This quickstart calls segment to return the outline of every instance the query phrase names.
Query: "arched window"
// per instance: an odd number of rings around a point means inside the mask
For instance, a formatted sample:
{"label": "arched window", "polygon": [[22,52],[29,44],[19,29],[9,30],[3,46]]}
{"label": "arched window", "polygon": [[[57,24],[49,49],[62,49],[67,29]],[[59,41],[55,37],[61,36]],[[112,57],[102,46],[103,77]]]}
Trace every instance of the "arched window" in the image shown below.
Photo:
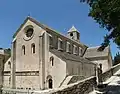
{"label": "arched window", "polygon": [[82,53],[82,49],[83,48],[79,47],[79,54],[81,57]]}
{"label": "arched window", "polygon": [[77,55],[77,46],[75,45],[73,45],[73,54]]}
{"label": "arched window", "polygon": [[9,60],[8,64],[10,69],[11,69],[11,62]]}
{"label": "arched window", "polygon": [[31,46],[32,53],[34,54],[35,52],[35,46],[34,42]]}
{"label": "arched window", "polygon": [[54,57],[52,55],[50,58],[51,65],[53,66],[54,64]]}
{"label": "arched window", "polygon": [[52,86],[53,82],[52,79],[49,79],[48,81],[49,85],[48,83],[50,89],[54,88]]}
{"label": "arched window", "polygon": [[59,37],[58,39],[58,49],[59,51],[63,51],[63,42]]}
{"label": "arched window", "polygon": [[67,42],[66,52],[70,53],[70,44],[71,43]]}
{"label": "arched window", "polygon": [[23,45],[22,48],[22,54],[25,55],[25,45]]}
{"label": "arched window", "polygon": [[49,48],[53,48],[53,37],[51,36],[49,36]]}

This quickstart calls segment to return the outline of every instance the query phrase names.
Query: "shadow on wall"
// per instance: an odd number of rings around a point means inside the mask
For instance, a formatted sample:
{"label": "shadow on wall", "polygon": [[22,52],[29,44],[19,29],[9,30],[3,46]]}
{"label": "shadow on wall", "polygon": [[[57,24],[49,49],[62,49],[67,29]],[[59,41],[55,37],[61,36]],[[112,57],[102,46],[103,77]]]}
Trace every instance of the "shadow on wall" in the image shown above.
{"label": "shadow on wall", "polygon": [[110,85],[106,87],[106,94],[120,94],[120,85],[114,86],[116,85]]}

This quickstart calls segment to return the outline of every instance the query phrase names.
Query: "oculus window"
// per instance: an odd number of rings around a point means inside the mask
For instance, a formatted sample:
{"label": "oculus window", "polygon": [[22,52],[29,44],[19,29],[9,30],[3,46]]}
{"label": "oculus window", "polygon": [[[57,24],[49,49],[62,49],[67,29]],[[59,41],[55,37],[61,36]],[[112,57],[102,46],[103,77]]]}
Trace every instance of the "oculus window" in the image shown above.
{"label": "oculus window", "polygon": [[26,36],[29,37],[31,37],[33,34],[33,30],[34,32],[33,28],[28,28],[26,32]]}

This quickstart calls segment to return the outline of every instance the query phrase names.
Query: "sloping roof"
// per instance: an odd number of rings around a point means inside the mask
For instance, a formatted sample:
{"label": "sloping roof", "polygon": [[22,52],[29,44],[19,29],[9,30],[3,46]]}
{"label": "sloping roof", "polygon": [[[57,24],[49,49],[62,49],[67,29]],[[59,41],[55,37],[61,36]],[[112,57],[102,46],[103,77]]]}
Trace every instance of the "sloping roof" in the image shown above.
{"label": "sloping roof", "polygon": [[78,31],[73,25],[69,30],[68,32],[74,32],[72,31],[76,32],[74,31],[78,32]]}
{"label": "sloping roof", "polygon": [[[32,21],[34,23],[39,26],[45,30],[50,32],[51,31],[65,38],[69,39],[69,38],[68,38],[63,35],[59,33],[55,30],[43,24],[42,24],[34,19],[34,18],[28,16],[24,21],[22,25],[21,23],[21,25],[13,36],[14,39],[15,37],[24,25],[28,20]],[[71,39],[70,40],[75,42],[85,47],[87,47],[87,46],[79,42],[74,41],[74,40]]]}
{"label": "sloping roof", "polygon": [[73,61],[83,63],[87,63],[96,64],[92,62],[91,62],[83,57],[78,56],[73,54],[70,54],[66,52],[62,52],[57,50],[58,49],[50,49],[50,52],[54,54],[63,60],[67,63],[70,63],[68,62]]}
{"label": "sloping roof", "polygon": [[[13,38],[14,38],[24,25],[28,20],[32,21],[33,22],[42,28],[46,30],[48,27],[40,23],[31,17],[29,15],[20,26],[13,36]],[[49,29],[50,29],[50,28],[49,27]]]}
{"label": "sloping roof", "polygon": [[98,47],[93,47],[87,48],[87,49],[83,57],[88,58],[101,57],[108,56],[109,50],[109,46],[104,49],[103,51],[99,51],[98,48],[101,46],[96,46]]}

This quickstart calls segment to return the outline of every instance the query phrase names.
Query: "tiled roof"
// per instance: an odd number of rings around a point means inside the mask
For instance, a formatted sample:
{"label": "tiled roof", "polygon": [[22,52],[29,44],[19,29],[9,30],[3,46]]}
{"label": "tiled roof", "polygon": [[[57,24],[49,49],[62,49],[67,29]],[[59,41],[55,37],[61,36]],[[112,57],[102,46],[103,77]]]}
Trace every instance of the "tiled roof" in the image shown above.
{"label": "tiled roof", "polygon": [[83,57],[88,58],[101,57],[108,56],[109,50],[109,46],[104,49],[103,51],[99,51],[98,48],[101,46],[96,46],[98,47],[93,47],[87,48],[87,49]]}
{"label": "tiled roof", "polygon": [[83,57],[78,56],[73,54],[70,54],[66,52],[62,52],[57,50],[58,49],[50,49],[50,52],[54,53],[54,54],[63,60],[68,63],[71,61],[79,62],[81,63],[85,63],[96,64],[92,62],[91,62]]}

